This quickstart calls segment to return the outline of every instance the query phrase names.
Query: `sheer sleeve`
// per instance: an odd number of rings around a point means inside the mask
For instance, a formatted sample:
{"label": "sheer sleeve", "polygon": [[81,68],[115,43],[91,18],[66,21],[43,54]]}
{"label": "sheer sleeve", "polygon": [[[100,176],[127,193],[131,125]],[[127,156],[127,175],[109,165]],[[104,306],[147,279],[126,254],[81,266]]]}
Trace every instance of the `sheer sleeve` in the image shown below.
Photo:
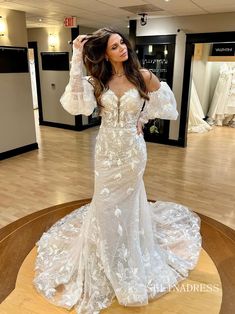
{"label": "sheer sleeve", "polygon": [[73,54],[71,62],[70,76],[68,85],[66,86],[65,91],[61,97],[60,101],[64,109],[73,115],[83,114],[89,116],[93,111],[97,105],[97,103],[94,94],[94,90],[92,84],[88,82],[89,76],[83,76],[83,68],[82,51],[74,47]]}
{"label": "sheer sleeve", "polygon": [[143,110],[140,114],[139,120],[143,123],[147,123],[149,119],[153,119],[157,118],[171,120],[176,120],[178,116],[178,113],[176,107],[177,106],[175,98],[173,93],[167,83],[161,81],[161,85],[159,89],[155,91],[147,93],[150,99],[147,101]]}

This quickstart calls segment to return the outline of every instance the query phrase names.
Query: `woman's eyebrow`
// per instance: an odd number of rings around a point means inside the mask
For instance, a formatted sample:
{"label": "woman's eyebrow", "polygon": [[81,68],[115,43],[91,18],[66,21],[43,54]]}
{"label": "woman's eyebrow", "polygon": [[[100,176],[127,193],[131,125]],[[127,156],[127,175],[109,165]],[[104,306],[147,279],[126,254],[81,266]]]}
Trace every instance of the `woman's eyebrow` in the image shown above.
{"label": "woman's eyebrow", "polygon": [[115,42],[110,45],[111,46],[116,45],[118,42]]}
{"label": "woman's eyebrow", "polygon": [[[114,45],[118,44],[118,41],[115,42],[110,45],[112,47]],[[122,37],[119,42],[123,41]]]}

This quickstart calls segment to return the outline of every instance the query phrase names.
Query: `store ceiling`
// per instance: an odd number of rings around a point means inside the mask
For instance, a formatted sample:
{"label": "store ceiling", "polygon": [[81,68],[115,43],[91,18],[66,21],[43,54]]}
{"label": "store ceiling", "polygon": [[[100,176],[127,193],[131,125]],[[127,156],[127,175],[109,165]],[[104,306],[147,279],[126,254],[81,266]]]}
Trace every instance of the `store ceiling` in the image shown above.
{"label": "store ceiling", "polygon": [[229,12],[235,12],[235,0],[171,0],[167,1],[163,0],[80,0],[42,0],[38,1],[32,0],[0,0],[0,13],[2,7],[26,12],[27,28],[55,26],[62,24],[65,16],[77,16],[79,25],[96,28],[107,26],[117,27],[122,31],[127,32],[128,19],[139,19],[138,13],[148,13],[148,18],[159,17],[181,16],[207,14]]}

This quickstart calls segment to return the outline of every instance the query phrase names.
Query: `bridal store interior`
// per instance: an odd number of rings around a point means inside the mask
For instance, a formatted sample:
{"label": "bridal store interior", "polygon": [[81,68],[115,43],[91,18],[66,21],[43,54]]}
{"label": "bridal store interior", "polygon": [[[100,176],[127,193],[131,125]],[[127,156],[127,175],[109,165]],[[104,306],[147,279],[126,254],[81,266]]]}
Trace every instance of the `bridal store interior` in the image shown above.
{"label": "bridal store interior", "polygon": [[[0,135],[6,144],[0,152],[0,185],[0,314],[58,314],[67,313],[76,314],[76,310],[57,307],[37,293],[32,283],[35,275],[35,262],[37,255],[37,241],[60,219],[89,203],[94,192],[94,176],[100,173],[94,170],[95,143],[99,129],[95,111],[88,117],[80,115],[73,118],[63,110],[58,101],[69,79],[69,64],[72,48],[68,43],[79,34],[88,33],[117,18],[123,26],[128,22],[120,17],[120,3],[132,5],[151,1],[77,1],[77,9],[75,1],[70,11],[68,1],[64,1],[59,18],[59,2],[55,0],[59,26],[52,30],[51,26],[54,22],[47,17],[50,22],[42,27],[43,18],[26,29],[26,19],[31,23],[34,17],[30,11],[35,4],[34,12],[40,12],[35,1],[25,1],[24,12],[13,10],[1,10],[0,16],[7,25],[8,32],[0,37],[0,90],[1,94]],[[233,314],[235,306],[235,218],[234,205],[235,99],[235,52],[233,43],[205,42],[209,36],[216,35],[217,42],[226,31],[229,38],[235,38],[233,25],[235,13],[204,14],[196,16],[200,6],[195,6],[195,11],[190,11],[191,16],[180,16],[179,11],[171,18],[174,7],[163,19],[150,17],[146,26],[140,25],[138,19],[128,19],[129,33],[137,40],[139,55],[144,51],[145,68],[157,63],[156,74],[173,88],[178,102],[179,116],[177,121],[159,119],[148,126],[147,154],[148,158],[144,179],[148,199],[151,203],[157,201],[181,203],[194,211],[201,219],[202,248],[198,263],[185,280],[166,294],[142,307],[123,307],[116,298],[109,308],[102,310],[101,314],[162,314],[219,314]],[[90,22],[100,18],[100,23],[90,25],[88,15],[70,30],[61,26],[65,8],[72,14],[80,15],[82,6],[85,13],[92,10]],[[67,62],[68,69],[49,68],[44,61],[48,58],[59,66],[65,65],[57,61],[60,57]],[[144,242],[150,243],[144,230],[140,228],[133,250],[138,246],[139,239],[143,236]],[[189,88],[184,80],[185,63],[191,63],[191,72],[186,78]],[[113,218],[122,219],[124,212],[116,207]],[[72,229],[77,232],[75,225],[69,224],[68,234],[61,234],[66,241]],[[187,60],[187,48],[190,42],[195,50]],[[195,34],[201,36],[197,44],[187,39]],[[107,227],[111,230],[108,238],[112,240],[115,231],[107,222]],[[124,246],[120,251],[126,260],[127,252]],[[164,227],[168,224],[170,216],[161,221]],[[139,276],[139,270],[132,268],[131,274]],[[57,44],[50,45],[50,38],[58,39]],[[171,215],[180,221],[176,211],[170,211]],[[192,248],[187,242],[182,242],[183,248]],[[67,259],[65,267],[50,274],[57,274],[68,266]],[[124,230],[119,224],[118,233],[120,237]],[[148,255],[144,254],[143,261],[149,263]],[[130,283],[123,275],[121,283]],[[98,272],[94,270],[92,279],[96,279]],[[179,224],[180,230],[185,234],[186,229]],[[175,5],[175,1],[166,1],[168,5]],[[9,5],[18,2],[0,1]],[[188,135],[188,143],[181,135]],[[120,179],[120,172],[112,183]],[[110,193],[105,187],[101,192]],[[28,10],[25,2],[31,2]],[[89,232],[96,241],[95,233]],[[19,62],[14,62],[19,53]],[[177,241],[182,239],[175,234]],[[156,277],[163,274],[160,270]],[[46,7],[41,11],[45,15]],[[106,281],[99,280],[105,286]],[[47,275],[45,282],[49,282]]]}
{"label": "bridal store interior", "polygon": [[[223,129],[228,128],[233,128],[235,133],[235,68],[234,43],[221,43],[217,44],[207,43],[199,43],[194,45],[194,54],[192,60],[189,105],[190,103],[188,126],[188,133],[193,133],[198,134],[212,132],[217,128],[221,128],[220,132],[223,132]],[[214,131],[214,135],[219,134]],[[225,132],[224,134],[230,134]]]}
{"label": "bridal store interior", "polygon": [[[232,271],[232,261],[230,254],[234,248],[234,239],[230,229],[208,217],[202,212],[200,216],[202,225],[203,249],[197,268],[192,272],[188,281],[155,302],[150,302],[147,308],[122,308],[116,301],[106,313],[120,314],[125,313],[146,313],[150,314],[161,313],[179,313],[220,313],[227,314],[229,301],[232,297],[232,282],[226,278]],[[8,261],[7,257],[1,265],[2,269],[15,270],[9,276],[7,289],[2,289],[2,302],[0,309],[5,314],[14,314],[19,307],[19,313],[39,314],[48,312],[52,314],[61,313],[67,313],[38,296],[32,285],[33,271],[32,265],[35,263],[36,251],[34,244],[45,228],[72,211],[87,203],[87,199],[70,202],[63,200],[59,205],[46,208],[25,217],[0,230],[0,243],[5,249],[5,256],[11,256],[16,249],[19,239],[28,244],[18,254],[13,267],[7,267]],[[195,51],[192,61],[190,90],[189,95],[190,103],[188,126],[189,139],[188,144],[188,154],[193,154],[193,147],[196,142],[194,137],[206,136],[210,134],[217,137],[218,133],[214,132],[217,128],[221,131],[228,129],[234,132],[235,122],[235,113],[234,82],[235,62],[230,61],[226,62],[226,58],[216,57],[211,57],[212,44],[200,44],[195,46]],[[58,142],[58,134],[71,145],[70,150],[75,151],[70,155],[69,162],[77,159],[77,148],[72,144],[71,139],[80,145],[88,146],[83,141],[84,132],[76,132],[66,131],[39,125],[37,92],[36,85],[34,51],[29,49],[28,53],[33,105],[38,142],[48,146],[48,138],[55,138],[55,142],[50,142],[52,148]],[[154,182],[152,174],[147,173],[146,179],[152,187],[149,191],[157,190],[162,193],[160,185],[156,188],[159,183],[157,177]],[[148,146],[151,159],[151,166],[154,170],[156,160],[154,142]],[[158,147],[158,155],[172,154],[172,150],[163,145]],[[92,127],[84,134],[92,142],[97,133]],[[196,195],[197,192],[190,190],[189,182],[184,202],[189,201],[189,195]],[[178,155],[173,154],[173,158],[185,159],[183,148],[179,148]],[[48,150],[42,154],[44,159],[52,152]],[[228,265],[221,261],[222,255]],[[197,151],[201,151],[201,146],[197,146]],[[202,154],[198,157],[199,161],[203,158]],[[201,181],[199,177],[197,183],[198,187]],[[162,186],[169,185],[166,180]],[[193,290],[200,288],[201,293]],[[230,136],[225,131],[223,136]],[[89,158],[84,148],[84,155]],[[191,207],[195,202],[195,198],[193,198]],[[177,198],[176,193],[171,199]],[[60,149],[56,154],[61,154]],[[192,176],[190,180],[196,180]],[[171,173],[170,167],[167,172]],[[151,197],[155,198],[153,192]],[[218,244],[220,250],[216,249]],[[29,308],[29,312],[24,311]],[[71,313],[75,313],[75,309]]]}

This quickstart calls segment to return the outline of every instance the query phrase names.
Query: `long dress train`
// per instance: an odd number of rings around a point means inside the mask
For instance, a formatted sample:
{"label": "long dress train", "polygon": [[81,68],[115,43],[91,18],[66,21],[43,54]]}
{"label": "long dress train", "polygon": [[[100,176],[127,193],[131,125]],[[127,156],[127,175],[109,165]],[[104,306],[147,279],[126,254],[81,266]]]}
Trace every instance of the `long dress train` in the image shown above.
{"label": "long dress train", "polygon": [[189,113],[188,128],[188,132],[191,133],[204,133],[210,131],[212,128],[207,122],[203,120],[205,117],[198,95],[194,82],[193,78],[192,80],[191,87],[190,104]]}
{"label": "long dress train", "polygon": [[[37,243],[38,253],[36,261],[34,285],[50,302],[68,309],[75,307],[78,314],[97,314],[112,303],[114,296],[123,306],[141,306],[167,292],[180,281],[188,277],[188,271],[194,268],[198,260],[201,248],[200,221],[199,217],[189,209],[179,204],[168,202],[148,202],[143,181],[143,175],[147,159],[145,142],[143,136],[137,134],[136,126],[138,118],[144,121],[154,117],[169,119],[177,119],[175,97],[166,83],[161,83],[160,90],[149,93],[150,99],[141,113],[143,101],[135,88],[128,89],[119,99],[110,88],[102,94],[102,121],[97,138],[95,150],[95,184],[93,197],[91,202],[77,209],[53,225],[41,238]],[[93,88],[86,77],[82,77],[81,51],[75,50],[73,57],[69,83],[61,99],[62,106],[72,114],[91,114],[96,105]]]}

